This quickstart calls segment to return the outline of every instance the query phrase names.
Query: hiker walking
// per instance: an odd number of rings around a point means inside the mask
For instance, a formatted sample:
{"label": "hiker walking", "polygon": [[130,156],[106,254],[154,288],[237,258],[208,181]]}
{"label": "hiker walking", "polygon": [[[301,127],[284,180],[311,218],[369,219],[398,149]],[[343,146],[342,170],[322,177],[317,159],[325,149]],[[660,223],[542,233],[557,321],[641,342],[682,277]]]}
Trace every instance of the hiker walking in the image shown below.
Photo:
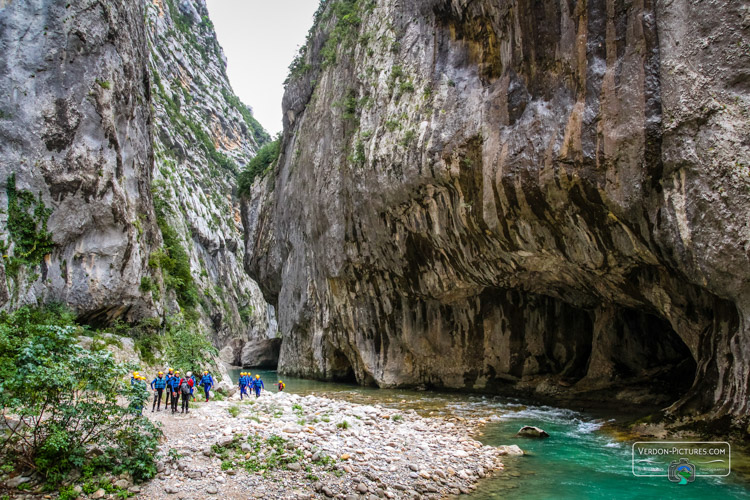
{"label": "hiker walking", "polygon": [[250,373],[242,372],[240,375],[239,381],[240,397],[242,401],[244,395],[250,396],[247,391],[250,381]]}
{"label": "hiker walking", "polygon": [[210,371],[204,371],[203,376],[199,384],[202,388],[203,386],[207,403],[209,401],[210,391],[211,388],[214,383],[213,379],[209,372]]}
{"label": "hiker walking", "polygon": [[190,381],[190,396],[193,402],[195,402],[194,390],[195,388],[198,384],[198,382],[195,376],[192,372],[187,372],[187,376]]}
{"label": "hiker walking", "polygon": [[165,397],[165,409],[171,406],[171,393],[172,393],[171,389],[172,379],[174,376],[174,368],[169,368],[166,377],[166,387],[167,389]]}
{"label": "hiker walking", "polygon": [[179,395],[178,391],[180,386],[181,379],[179,375],[179,371],[175,371],[174,375],[171,379],[169,385],[172,398],[171,403],[172,414],[176,413],[177,409],[177,405],[179,401]]}
{"label": "hiker walking", "polygon": [[252,389],[254,389],[256,398],[260,396],[261,389],[264,389],[264,385],[262,379],[261,379],[259,374],[256,374],[255,378],[252,382]]}
{"label": "hiker walking", "polygon": [[[152,407],[152,413],[155,407],[159,412],[160,410],[161,402],[164,390],[166,386],[166,380],[163,372],[159,371],[157,375],[151,383],[150,385],[152,390],[154,391],[154,399]],[[165,408],[167,406],[165,401]]]}

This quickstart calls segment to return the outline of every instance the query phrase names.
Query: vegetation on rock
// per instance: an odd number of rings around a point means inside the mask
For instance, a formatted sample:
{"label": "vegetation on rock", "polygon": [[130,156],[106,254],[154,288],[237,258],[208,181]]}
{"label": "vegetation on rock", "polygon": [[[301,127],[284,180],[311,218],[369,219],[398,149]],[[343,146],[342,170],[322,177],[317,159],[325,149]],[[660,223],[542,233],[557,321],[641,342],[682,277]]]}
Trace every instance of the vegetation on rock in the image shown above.
{"label": "vegetation on rock", "polygon": [[47,222],[53,210],[46,208],[39,194],[38,198],[26,190],[16,190],[16,174],[11,174],[7,180],[6,194],[8,198],[7,223],[7,229],[13,245],[12,250],[9,243],[0,242],[6,273],[9,277],[16,279],[19,268],[23,265],[38,265],[46,255],[50,253],[54,247],[51,233],[47,229]]}
{"label": "vegetation on rock", "polygon": [[277,139],[265,145],[258,151],[256,155],[248,164],[243,172],[239,175],[239,191],[241,195],[245,195],[249,193],[251,187],[256,177],[263,174],[277,162],[280,152],[281,138]]}
{"label": "vegetation on rock", "polygon": [[191,273],[189,256],[183,245],[179,234],[172,224],[168,221],[167,217],[171,212],[171,208],[168,202],[168,194],[163,183],[155,182],[153,188],[154,207],[157,218],[157,223],[161,231],[164,244],[163,249],[152,254],[149,261],[150,267],[161,269],[164,274],[164,280],[167,287],[175,291],[179,305],[184,309],[190,310],[194,308],[198,302],[198,291]]}

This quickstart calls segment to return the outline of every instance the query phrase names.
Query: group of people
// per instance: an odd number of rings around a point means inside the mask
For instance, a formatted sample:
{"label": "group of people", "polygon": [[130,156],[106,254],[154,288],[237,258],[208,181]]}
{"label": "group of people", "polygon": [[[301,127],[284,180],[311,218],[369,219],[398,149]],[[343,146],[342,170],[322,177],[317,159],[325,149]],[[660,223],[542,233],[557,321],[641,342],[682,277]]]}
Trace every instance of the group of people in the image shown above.
{"label": "group of people", "polygon": [[[160,371],[150,384],[150,388],[155,392],[151,411],[161,411],[161,403],[164,396],[165,409],[171,408],[173,414],[177,412],[178,403],[182,400],[180,413],[189,413],[189,399],[195,400],[194,391],[196,386],[203,386],[206,402],[210,400],[210,391],[214,384],[214,379],[208,370],[204,371],[200,379],[191,372],[187,372],[183,378],[178,371],[170,368],[167,373]],[[141,384],[145,389],[147,378],[134,371],[131,378],[131,385]]]}
{"label": "group of people", "polygon": [[[265,390],[264,384],[259,374],[256,374],[254,378],[250,372],[241,372],[238,382],[241,401],[246,396],[250,396],[247,391],[248,389],[255,393],[256,398],[260,396],[261,390]],[[282,392],[286,387],[282,380],[279,380],[277,386],[278,391]]]}
{"label": "group of people", "polygon": [[[171,408],[173,414],[177,412],[178,403],[182,401],[180,413],[189,413],[189,399],[195,400],[194,391],[197,386],[203,387],[205,395],[205,401],[208,402],[210,398],[210,391],[214,384],[214,380],[209,371],[204,371],[200,379],[191,372],[187,372],[184,377],[180,375],[180,371],[170,368],[166,374],[160,370],[149,386],[154,393],[153,403],[151,412],[160,411],[163,397],[165,409]],[[241,372],[239,379],[240,400],[250,395],[247,390],[253,391],[256,397],[260,396],[262,390],[266,390],[259,373],[254,378],[250,372]],[[138,385],[146,391],[148,387],[146,378],[136,371],[131,376],[131,385]],[[279,392],[285,390],[285,384],[279,379],[277,386]],[[137,410],[142,412],[142,407],[138,406]]]}
{"label": "group of people", "polygon": [[264,383],[259,374],[256,374],[254,378],[250,372],[241,372],[238,383],[239,383],[240,398],[241,400],[246,396],[250,397],[246,390],[254,391],[256,397],[259,397],[262,389],[265,389]]}

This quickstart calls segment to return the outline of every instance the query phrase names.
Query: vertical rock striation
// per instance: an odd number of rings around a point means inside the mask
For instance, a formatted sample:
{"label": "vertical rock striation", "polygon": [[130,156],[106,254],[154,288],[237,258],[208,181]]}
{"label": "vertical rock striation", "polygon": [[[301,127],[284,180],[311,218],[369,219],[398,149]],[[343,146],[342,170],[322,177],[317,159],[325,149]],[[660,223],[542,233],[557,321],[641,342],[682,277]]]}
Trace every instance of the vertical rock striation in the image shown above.
{"label": "vertical rock striation", "polygon": [[[747,44],[750,12],[738,2],[718,0],[709,6],[687,0],[626,2],[446,0],[340,0],[323,3],[307,44],[295,62],[284,100],[285,126],[281,156],[275,171],[244,205],[248,270],[278,309],[283,340],[279,367],[288,373],[386,386],[421,386],[494,392],[529,391],[561,398],[605,398],[666,405],[675,413],[741,417],[748,412],[750,318],[748,248],[750,193],[750,104]],[[696,17],[695,8],[710,10]]]}
{"label": "vertical rock striation", "polygon": [[150,188],[152,159],[148,49],[140,4],[124,0],[68,2],[52,1],[0,3],[0,162],[0,205],[2,212],[3,265],[0,280],[0,303],[6,307],[43,302],[65,302],[76,308],[86,321],[97,322],[119,317],[131,319],[157,314],[161,307],[139,291],[141,277],[148,274],[148,255],[161,242],[153,211]]}

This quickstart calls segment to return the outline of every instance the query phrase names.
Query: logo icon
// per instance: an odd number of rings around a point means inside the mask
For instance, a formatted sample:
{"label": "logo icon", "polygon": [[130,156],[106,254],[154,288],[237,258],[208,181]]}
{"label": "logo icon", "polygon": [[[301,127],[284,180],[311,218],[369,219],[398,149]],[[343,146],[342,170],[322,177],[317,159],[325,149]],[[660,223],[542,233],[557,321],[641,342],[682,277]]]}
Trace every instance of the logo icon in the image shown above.
{"label": "logo icon", "polygon": [[687,458],[680,458],[679,460],[675,460],[670,463],[668,470],[668,479],[673,482],[683,485],[694,481],[696,476],[696,470],[695,465],[690,462]]}

